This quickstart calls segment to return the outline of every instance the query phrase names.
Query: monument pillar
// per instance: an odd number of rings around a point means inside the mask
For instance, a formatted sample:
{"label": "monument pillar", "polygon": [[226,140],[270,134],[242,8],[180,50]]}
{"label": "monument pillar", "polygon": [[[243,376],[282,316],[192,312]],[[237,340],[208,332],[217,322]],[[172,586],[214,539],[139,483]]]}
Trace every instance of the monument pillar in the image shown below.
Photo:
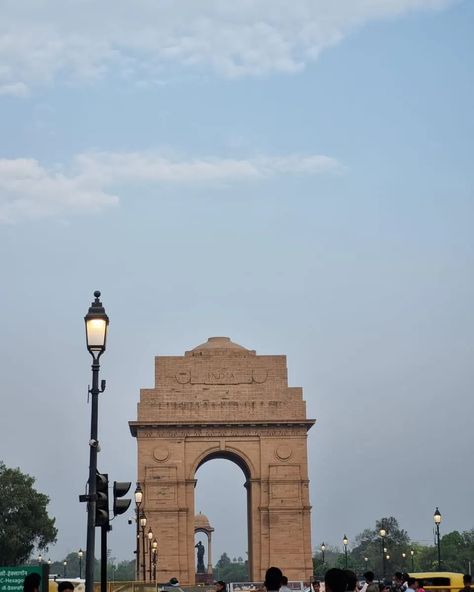
{"label": "monument pillar", "polygon": [[[155,388],[141,390],[137,421],[130,421],[130,428],[138,443],[138,479],[145,491],[143,509],[158,540],[157,580],[162,582],[176,576],[184,586],[195,584],[195,556],[194,541],[195,527],[194,492],[196,472],[201,465],[216,458],[228,459],[241,467],[246,479],[248,522],[248,560],[251,580],[262,581],[266,570],[270,565],[278,565],[290,579],[309,579],[312,573],[309,490],[307,452],[307,433],[315,421],[307,418],[301,387],[288,387],[286,356],[261,356],[223,337],[215,337],[180,356],[156,357],[155,362]],[[211,537],[208,533],[208,571],[211,564]]]}

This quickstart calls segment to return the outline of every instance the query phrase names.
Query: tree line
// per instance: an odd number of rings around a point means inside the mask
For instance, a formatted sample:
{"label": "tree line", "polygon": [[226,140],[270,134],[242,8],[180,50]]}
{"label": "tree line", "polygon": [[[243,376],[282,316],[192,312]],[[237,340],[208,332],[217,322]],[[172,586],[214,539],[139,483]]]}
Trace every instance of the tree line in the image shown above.
{"label": "tree line", "polygon": [[[375,522],[375,528],[367,528],[355,537],[354,544],[347,549],[347,566],[360,574],[369,569],[379,575],[383,573],[390,575],[397,571],[408,572],[438,571],[438,565],[437,546],[433,539],[433,545],[427,545],[411,540],[406,530],[400,528],[397,519],[393,517],[385,517]],[[468,573],[470,566],[470,562],[474,560],[474,528],[463,532],[453,531],[443,535],[440,540],[441,552],[441,567],[443,571],[450,571],[462,573]],[[334,567],[344,568],[346,563],[345,552],[338,547],[325,547],[324,552],[324,562],[322,550],[317,550],[313,557],[313,568],[316,576],[323,576],[327,569]],[[380,531],[385,531],[385,536],[381,538]]]}

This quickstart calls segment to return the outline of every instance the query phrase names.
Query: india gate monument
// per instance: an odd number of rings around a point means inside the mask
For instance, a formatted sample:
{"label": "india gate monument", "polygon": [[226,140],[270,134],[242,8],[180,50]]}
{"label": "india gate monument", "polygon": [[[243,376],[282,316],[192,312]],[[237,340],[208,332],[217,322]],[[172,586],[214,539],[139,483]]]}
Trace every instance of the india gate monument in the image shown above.
{"label": "india gate monument", "polygon": [[290,580],[309,580],[313,572],[312,564],[307,446],[307,433],[316,420],[306,418],[306,407],[301,387],[288,387],[286,355],[260,355],[233,342],[227,337],[210,337],[207,342],[185,352],[184,356],[159,356],[155,358],[155,387],[141,389],[137,420],[130,422],[131,434],[137,438],[138,456],[138,481],[144,491],[142,509],[158,543],[157,581],[164,582],[176,576],[182,585],[193,585],[196,580],[195,522],[196,518],[194,492],[197,469],[214,458],[229,459],[240,467],[246,477],[249,578],[253,581],[263,581],[266,569],[272,565],[280,567]]}

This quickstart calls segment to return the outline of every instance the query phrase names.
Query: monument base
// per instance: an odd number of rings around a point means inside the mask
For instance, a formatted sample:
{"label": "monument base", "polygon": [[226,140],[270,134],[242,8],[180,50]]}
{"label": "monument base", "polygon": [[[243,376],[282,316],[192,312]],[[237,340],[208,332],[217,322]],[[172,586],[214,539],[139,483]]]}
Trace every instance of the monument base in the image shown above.
{"label": "monument base", "polygon": [[196,573],[195,575],[195,579],[196,585],[209,585],[213,583],[214,582],[214,578],[212,573]]}

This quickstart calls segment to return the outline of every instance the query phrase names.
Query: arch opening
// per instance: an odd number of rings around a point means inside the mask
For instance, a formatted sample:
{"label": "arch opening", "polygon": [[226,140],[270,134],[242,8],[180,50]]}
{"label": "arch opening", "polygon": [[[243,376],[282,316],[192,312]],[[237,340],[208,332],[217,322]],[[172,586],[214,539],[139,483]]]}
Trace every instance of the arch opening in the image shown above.
{"label": "arch opening", "polygon": [[[209,571],[214,580],[222,579],[230,577],[236,581],[248,579],[250,573],[251,544],[252,540],[249,521],[251,500],[249,493],[248,481],[250,477],[250,471],[244,460],[234,454],[223,451],[207,455],[198,465],[195,474],[195,502],[196,524],[201,521],[200,512],[208,519],[213,530],[212,540],[207,540],[207,536],[196,529],[195,536],[195,545],[200,539],[206,548],[205,566],[208,565],[209,553],[212,553],[212,566]],[[197,549],[195,558],[196,570],[196,581],[200,580],[197,568]],[[242,496],[242,486],[245,486],[246,494]]]}

